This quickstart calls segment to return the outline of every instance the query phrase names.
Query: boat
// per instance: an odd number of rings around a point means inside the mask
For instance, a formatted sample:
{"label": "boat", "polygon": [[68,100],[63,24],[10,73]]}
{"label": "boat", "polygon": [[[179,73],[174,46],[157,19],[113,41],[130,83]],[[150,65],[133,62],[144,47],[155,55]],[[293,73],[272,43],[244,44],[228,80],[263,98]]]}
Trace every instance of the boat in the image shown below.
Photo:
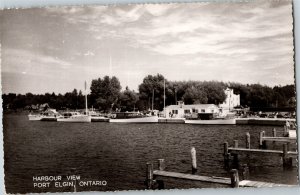
{"label": "boat", "polygon": [[117,112],[112,115],[112,118],[109,119],[109,122],[114,123],[157,123],[158,121],[158,116],[156,115],[148,116],[150,115],[145,115],[139,112]]}
{"label": "boat", "polygon": [[188,124],[192,124],[209,125],[234,125],[236,124],[236,120],[234,116],[235,115],[229,114],[226,116],[217,116],[211,113],[198,113],[198,117],[196,118],[186,118],[185,123]]}
{"label": "boat", "polygon": [[91,116],[79,113],[80,112],[64,112],[62,116],[58,117],[57,120],[59,122],[91,122]]}
{"label": "boat", "polygon": [[87,86],[86,81],[84,85],[85,89],[85,114],[84,114],[77,112],[66,112],[61,116],[57,118],[57,121],[60,122],[91,122],[91,116],[86,113],[88,113],[87,104],[87,94],[86,90]]}
{"label": "boat", "polygon": [[47,110],[38,114],[34,114],[30,113],[28,116],[29,120],[32,121],[57,121],[57,118],[61,115],[54,109],[47,109]]}
{"label": "boat", "polygon": [[219,119],[203,120],[187,120],[186,118],[185,123],[188,124],[194,124],[211,125],[235,125],[236,123],[236,119]]}
{"label": "boat", "polygon": [[109,118],[104,116],[104,115],[93,110],[92,111],[88,111],[88,114],[87,115],[91,116],[91,122],[109,122]]}

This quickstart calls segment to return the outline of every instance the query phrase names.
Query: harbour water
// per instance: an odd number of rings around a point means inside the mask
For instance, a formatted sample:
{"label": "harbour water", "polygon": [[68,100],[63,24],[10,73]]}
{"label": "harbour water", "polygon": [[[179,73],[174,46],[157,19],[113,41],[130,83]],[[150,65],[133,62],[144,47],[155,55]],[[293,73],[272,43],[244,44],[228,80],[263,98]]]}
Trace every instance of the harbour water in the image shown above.
{"label": "harbour water", "polygon": [[[80,175],[82,181],[97,180],[107,180],[107,186],[94,186],[84,187],[77,185],[75,190],[82,191],[143,190],[146,170],[146,162],[154,162],[161,157],[166,161],[166,170],[187,173],[191,173],[190,150],[192,146],[197,149],[198,174],[212,176],[229,177],[228,173],[223,167],[223,143],[227,140],[231,146],[234,140],[239,140],[240,147],[245,147],[245,133],[249,132],[251,136],[251,144],[252,148],[258,148],[258,137],[260,131],[265,131],[267,135],[271,135],[273,126],[227,125],[199,125],[177,124],[117,124],[101,122],[97,123],[73,123],[29,121],[26,114],[4,114],[3,125],[5,158],[5,185],[8,193],[48,192],[73,191],[73,187],[56,187],[52,185],[47,188],[39,188],[33,187],[33,176],[64,176],[72,174]],[[287,184],[297,184],[297,166],[290,170],[283,170],[281,157],[269,155],[251,155],[241,157],[241,163],[248,163],[250,170],[250,180]],[[225,187],[220,185],[174,179],[164,179],[166,189],[179,188],[192,188]],[[283,127],[275,127],[279,137],[283,132]],[[270,145],[272,149],[283,149],[280,144],[274,146]]]}

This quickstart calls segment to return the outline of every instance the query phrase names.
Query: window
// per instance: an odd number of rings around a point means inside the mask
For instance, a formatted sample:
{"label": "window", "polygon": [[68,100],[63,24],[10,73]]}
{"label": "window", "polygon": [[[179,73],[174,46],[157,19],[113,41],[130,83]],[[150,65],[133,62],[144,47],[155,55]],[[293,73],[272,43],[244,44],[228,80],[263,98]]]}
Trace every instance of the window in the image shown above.
{"label": "window", "polygon": [[205,109],[201,109],[201,112],[204,113],[205,113]]}
{"label": "window", "polygon": [[194,108],[192,110],[193,113],[198,113],[198,110]]}
{"label": "window", "polygon": [[211,113],[214,113],[214,110],[212,108]]}
{"label": "window", "polygon": [[172,110],[172,114],[178,114],[178,110]]}
{"label": "window", "polygon": [[185,115],[186,114],[190,114],[190,110],[189,109],[185,109],[187,110],[184,110]]}

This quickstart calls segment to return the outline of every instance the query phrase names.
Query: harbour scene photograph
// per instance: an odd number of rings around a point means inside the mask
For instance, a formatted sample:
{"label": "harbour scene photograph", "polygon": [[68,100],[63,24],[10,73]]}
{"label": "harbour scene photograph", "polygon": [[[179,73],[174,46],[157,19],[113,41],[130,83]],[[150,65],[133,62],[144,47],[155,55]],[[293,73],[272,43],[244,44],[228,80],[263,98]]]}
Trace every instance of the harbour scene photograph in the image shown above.
{"label": "harbour scene photograph", "polygon": [[9,194],[102,191],[149,190],[211,188],[263,188],[299,186],[298,173],[297,126],[293,22],[293,1],[258,0],[247,2],[215,2],[148,4],[65,6],[0,10],[1,20],[1,79],[2,93],[5,190]]}

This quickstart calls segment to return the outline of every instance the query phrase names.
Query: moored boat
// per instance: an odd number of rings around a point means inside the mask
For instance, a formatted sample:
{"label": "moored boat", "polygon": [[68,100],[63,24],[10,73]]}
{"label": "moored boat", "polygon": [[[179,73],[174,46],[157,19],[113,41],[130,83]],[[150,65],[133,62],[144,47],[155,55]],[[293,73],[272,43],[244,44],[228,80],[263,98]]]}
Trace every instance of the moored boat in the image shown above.
{"label": "moored boat", "polygon": [[187,118],[185,121],[186,124],[192,124],[209,125],[234,125],[236,124],[236,120],[234,114],[235,113],[228,113],[225,117],[224,115],[222,116],[217,114],[209,113],[198,113],[197,118]]}
{"label": "moored boat", "polygon": [[91,116],[82,114],[78,112],[65,112],[62,116],[58,117],[57,120],[59,122],[91,122]]}
{"label": "moored boat", "polygon": [[57,118],[61,115],[54,109],[47,109],[47,110],[38,114],[31,114],[31,112],[28,116],[29,120],[32,121],[57,121]]}
{"label": "moored boat", "polygon": [[112,117],[109,121],[109,122],[116,123],[157,123],[158,121],[158,116],[154,115],[154,116],[145,115],[141,113],[137,112],[119,112],[117,113],[113,113],[114,117]]}
{"label": "moored boat", "polygon": [[88,115],[91,116],[91,122],[109,122],[109,118],[106,117],[102,114],[95,111],[88,111]]}
{"label": "moored boat", "polygon": [[235,125],[236,123],[236,119],[215,119],[207,120],[203,120],[199,119],[201,120],[185,120],[185,123],[188,124],[194,124],[211,125]]}

